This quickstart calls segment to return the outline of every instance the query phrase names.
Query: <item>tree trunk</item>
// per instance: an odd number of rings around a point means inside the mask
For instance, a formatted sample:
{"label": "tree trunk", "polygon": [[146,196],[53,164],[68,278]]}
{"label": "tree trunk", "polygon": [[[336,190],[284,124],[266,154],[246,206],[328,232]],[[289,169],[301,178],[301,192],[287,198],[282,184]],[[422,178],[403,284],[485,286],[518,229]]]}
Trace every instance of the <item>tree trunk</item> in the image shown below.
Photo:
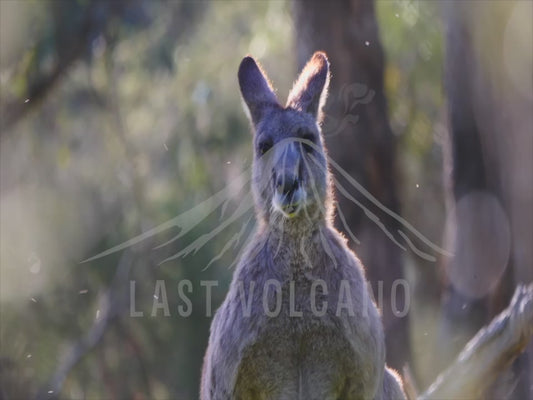
{"label": "tree trunk", "polygon": [[510,305],[487,326],[482,329],[471,339],[451,366],[438,377],[428,389],[420,396],[418,400],[441,399],[471,399],[486,398],[483,393],[500,374],[507,367],[524,351],[533,334],[533,285],[526,286],[518,285]]}
{"label": "tree trunk", "polygon": [[[296,46],[298,63],[301,68],[315,50],[325,50],[331,63],[332,77],[323,130],[325,135],[329,154],[335,161],[384,205],[398,214],[400,208],[396,188],[397,176],[395,162],[396,142],[389,124],[386,101],[383,90],[384,56],[379,40],[373,2],[365,0],[343,0],[331,2],[297,0],[292,3],[296,33]],[[407,318],[394,316],[391,302],[395,302],[396,310],[401,312],[404,308],[404,293],[398,285],[394,300],[391,296],[394,281],[403,278],[402,250],[385,234],[383,230],[337,188],[336,193],[338,207],[336,224],[350,239],[352,231],[359,245],[354,248],[364,264],[377,300],[382,309],[387,345],[387,362],[395,368],[400,369],[410,356]],[[333,171],[338,184],[349,191],[354,198],[377,215],[388,231],[396,235],[397,223],[380,211],[365,197],[352,189],[341,175]]]}
{"label": "tree trunk", "polygon": [[[447,29],[446,79],[445,84],[449,101],[450,137],[452,173],[449,180],[451,199],[450,243],[455,256],[444,261],[448,282],[442,302],[441,332],[438,344],[438,369],[446,366],[475,332],[501,310],[509,300],[515,285],[520,282],[531,282],[533,278],[533,222],[531,174],[533,170],[533,144],[532,125],[533,94],[531,87],[531,59],[523,56],[531,53],[531,33],[524,39],[523,25],[518,24],[522,14],[531,15],[531,5],[520,2],[476,2],[447,3],[446,13]],[[500,391],[492,393],[494,397],[530,398],[533,394],[529,384],[526,353],[514,364],[510,385],[497,384]],[[520,382],[513,390],[516,379]]]}

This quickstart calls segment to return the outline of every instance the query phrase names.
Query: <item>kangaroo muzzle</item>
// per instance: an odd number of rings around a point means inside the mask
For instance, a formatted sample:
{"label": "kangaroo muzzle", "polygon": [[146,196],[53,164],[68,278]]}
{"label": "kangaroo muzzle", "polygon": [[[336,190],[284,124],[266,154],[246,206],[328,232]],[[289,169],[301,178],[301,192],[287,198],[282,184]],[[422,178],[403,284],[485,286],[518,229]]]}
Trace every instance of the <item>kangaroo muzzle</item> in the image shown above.
{"label": "kangaroo muzzle", "polygon": [[274,187],[273,205],[275,209],[282,212],[286,218],[290,218],[295,217],[305,203],[305,191],[302,184],[302,172],[301,167],[302,163],[299,143],[294,140],[287,140],[277,144],[275,149],[274,158],[274,165],[272,171],[272,180]]}

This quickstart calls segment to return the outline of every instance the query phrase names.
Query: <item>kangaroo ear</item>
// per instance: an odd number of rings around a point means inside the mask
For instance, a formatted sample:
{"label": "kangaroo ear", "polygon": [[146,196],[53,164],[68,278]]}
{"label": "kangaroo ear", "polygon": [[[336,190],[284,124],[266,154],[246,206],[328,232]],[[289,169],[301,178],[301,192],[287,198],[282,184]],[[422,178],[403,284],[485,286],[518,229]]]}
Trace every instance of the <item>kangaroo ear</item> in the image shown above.
{"label": "kangaroo ear", "polygon": [[317,120],[321,120],[321,110],[326,100],[329,83],[329,62],[324,52],[315,52],[302,71],[299,77],[295,83],[288,97],[287,106],[305,112],[312,114]]}
{"label": "kangaroo ear", "polygon": [[276,95],[275,95],[266,75],[252,57],[247,56],[241,62],[238,73],[238,77],[241,93],[249,111],[251,121],[255,126],[259,122],[264,115],[265,110],[274,105],[279,105]]}

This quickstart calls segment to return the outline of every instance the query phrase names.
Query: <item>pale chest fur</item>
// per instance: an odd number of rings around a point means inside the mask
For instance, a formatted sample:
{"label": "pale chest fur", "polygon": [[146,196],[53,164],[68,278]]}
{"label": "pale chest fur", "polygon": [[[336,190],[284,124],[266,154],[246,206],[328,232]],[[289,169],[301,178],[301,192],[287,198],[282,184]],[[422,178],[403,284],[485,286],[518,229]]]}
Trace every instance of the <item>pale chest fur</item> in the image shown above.
{"label": "pale chest fur", "polygon": [[[331,252],[324,251],[324,242],[315,247],[309,246],[304,253],[313,260],[311,266],[300,251],[290,255],[296,246],[278,248],[274,256],[271,249],[265,249],[247,264],[242,265],[235,278],[219,317],[224,319],[224,314],[233,316],[232,327],[239,326],[239,332],[246,332],[246,336],[237,341],[228,341],[236,346],[234,398],[251,399],[348,399],[371,398],[379,382],[384,364],[375,362],[384,358],[382,331],[374,304],[369,300],[364,281],[356,261],[331,234],[327,232],[327,239]],[[243,312],[248,306],[249,314]],[[265,258],[265,252],[272,255]]]}

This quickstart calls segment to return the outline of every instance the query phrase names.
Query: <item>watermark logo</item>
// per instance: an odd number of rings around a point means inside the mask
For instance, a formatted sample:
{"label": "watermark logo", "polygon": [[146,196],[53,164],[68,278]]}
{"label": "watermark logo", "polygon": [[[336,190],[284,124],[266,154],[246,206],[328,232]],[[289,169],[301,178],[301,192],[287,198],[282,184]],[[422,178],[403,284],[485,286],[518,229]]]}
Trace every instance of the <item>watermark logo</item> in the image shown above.
{"label": "watermark logo", "polygon": [[[126,249],[151,239],[152,244],[155,236],[178,228],[180,232],[163,243],[156,245],[154,249],[168,248],[179,241],[181,245],[175,253],[162,259],[158,265],[199,252],[209,242],[216,239],[228,230],[237,228],[237,232],[229,238],[218,253],[205,265],[204,270],[219,260],[227,253],[233,253],[231,267],[240,260],[254,238],[254,227],[257,222],[253,212],[254,206],[258,204],[274,216],[266,222],[272,229],[276,227],[281,234],[278,238],[278,248],[272,257],[276,257],[286,241],[285,227],[293,212],[294,204],[286,199],[287,194],[276,189],[271,175],[263,172],[279,169],[283,173],[296,157],[301,165],[302,173],[306,178],[297,190],[291,191],[291,196],[303,205],[302,213],[309,224],[315,223],[307,204],[314,204],[314,213],[332,214],[334,208],[348,236],[354,243],[359,244],[359,240],[347,223],[339,202],[327,202],[327,193],[332,190],[339,196],[345,197],[354,207],[358,207],[395,245],[405,251],[411,250],[417,256],[427,261],[436,262],[436,254],[451,256],[449,252],[434,244],[405,219],[384,205],[326,153],[322,139],[317,141],[307,138],[292,137],[281,140],[255,159],[254,164],[237,175],[221,190],[187,211],[139,235],[85,260],[92,261]],[[342,119],[330,119],[323,129],[323,136],[333,136],[343,132],[348,125],[357,123],[359,115],[353,114],[357,107],[371,102],[376,93],[360,83],[342,87],[338,97],[344,107],[345,115]],[[279,313],[278,296],[285,291],[286,284],[276,281],[254,282],[262,293],[270,293],[269,297],[275,300],[262,310],[266,315]],[[300,262],[312,268],[317,254],[307,243],[307,238],[291,242]],[[152,313],[169,314],[166,288],[163,282],[156,287]],[[219,214],[219,223],[215,228],[183,243],[183,239],[215,213]],[[327,235],[321,228],[317,234],[319,245],[332,262],[332,267],[337,268],[338,259]],[[186,292],[192,290],[192,282],[182,280],[177,287],[179,297],[185,299],[179,315],[190,313],[192,306],[187,300]],[[322,309],[315,301],[316,296],[310,292],[309,303],[319,314]],[[380,219],[379,215],[386,215],[398,228],[392,229]],[[242,295],[240,300],[245,306],[243,313],[251,312],[246,298]],[[403,281],[390,288],[396,290],[400,287],[408,294]],[[318,281],[312,290],[328,289]],[[397,296],[392,293],[386,297],[396,301]],[[137,316],[138,311],[133,307],[131,316]],[[345,289],[341,284],[338,288],[339,295]],[[251,286],[242,292],[255,290]],[[288,286],[290,296],[293,283]],[[336,304],[344,304],[338,298]]]}
{"label": "watermark logo", "polygon": [[[234,265],[252,238],[250,232],[255,224],[253,215],[254,201],[251,185],[252,168],[248,168],[221,190],[187,211],[141,234],[91,257],[81,262],[89,262],[122,251],[160,234],[178,228],[180,233],[153,249],[160,249],[170,245],[183,238],[194,229],[201,225],[209,215],[218,211],[220,215],[220,224],[214,229],[205,233],[188,243],[174,254],[160,261],[160,265],[172,260],[185,257],[197,252],[231,226],[240,226],[240,230],[229,239],[220,252],[204,268],[209,267],[231,249],[241,248],[234,260]],[[355,206],[363,210],[365,216],[378,226],[387,236],[394,243],[404,251],[411,250],[418,256],[427,261],[436,262],[435,253],[448,256],[452,254],[431,241],[405,219],[384,205],[358,182],[332,158],[327,156],[328,165],[335,172],[344,178],[350,187],[346,187],[336,179],[332,179],[336,193],[345,197]],[[400,227],[394,232],[389,229],[372,209],[359,201],[350,193],[354,190],[360,194],[378,210],[397,222]],[[335,202],[336,211],[340,218],[349,237],[358,245],[359,241],[346,222],[343,211],[338,202]],[[234,202],[237,197],[239,202],[230,215],[226,215],[230,203]],[[412,238],[423,244],[427,249],[418,248],[413,242]]]}
{"label": "watermark logo", "polygon": [[[367,318],[374,308],[374,303],[380,310],[385,306],[384,301],[390,301],[390,308],[395,317],[402,318],[407,315],[411,304],[411,294],[407,280],[398,279],[393,282],[390,293],[384,296],[383,289],[383,282],[378,282],[378,294],[373,302],[369,296],[358,296],[353,293],[358,289],[354,283],[345,279],[334,285],[336,289],[330,288],[326,280],[316,279],[304,288],[298,287],[294,280],[282,281],[275,279],[267,279],[263,283],[252,280],[247,282],[237,281],[233,292],[230,292],[231,300],[236,305],[235,310],[244,318],[265,316],[273,319],[281,315],[291,318],[303,318],[304,316],[323,317],[328,313],[339,317],[343,315]],[[131,279],[129,292],[130,308],[130,317],[137,318],[148,316],[153,317],[172,317],[189,318],[194,311],[196,316],[203,312],[205,317],[213,317],[213,290],[220,286],[217,280],[202,280],[195,286],[191,280],[184,279],[169,284],[164,280],[155,280],[151,307],[142,310],[138,305],[139,301],[146,306],[147,299],[140,299],[137,293],[137,282]],[[191,297],[194,291],[202,291],[206,305],[200,310],[194,310]],[[169,301],[178,304],[174,311],[170,309]],[[359,297],[362,301],[356,302]]]}

